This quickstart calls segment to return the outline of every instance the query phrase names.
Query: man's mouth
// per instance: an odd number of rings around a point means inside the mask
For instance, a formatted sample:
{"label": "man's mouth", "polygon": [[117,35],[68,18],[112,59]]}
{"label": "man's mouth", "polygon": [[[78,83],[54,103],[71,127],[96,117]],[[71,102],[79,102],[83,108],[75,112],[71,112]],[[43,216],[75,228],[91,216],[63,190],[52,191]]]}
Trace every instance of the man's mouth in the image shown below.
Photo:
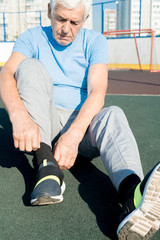
{"label": "man's mouth", "polygon": [[72,38],[71,37],[66,35],[60,34],[59,33],[60,38],[68,40]]}

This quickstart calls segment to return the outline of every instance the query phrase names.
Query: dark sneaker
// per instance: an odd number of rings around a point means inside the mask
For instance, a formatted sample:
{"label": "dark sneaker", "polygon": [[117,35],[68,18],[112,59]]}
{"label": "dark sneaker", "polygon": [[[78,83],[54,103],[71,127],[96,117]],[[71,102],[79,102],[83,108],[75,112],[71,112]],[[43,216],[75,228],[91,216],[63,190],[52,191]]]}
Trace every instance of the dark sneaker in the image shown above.
{"label": "dark sneaker", "polygon": [[[51,204],[58,203],[63,201],[63,194],[65,190],[65,185],[64,181],[60,181],[60,179],[55,175],[53,175],[53,172],[57,173],[54,164],[50,162],[46,162],[44,165],[44,163],[40,165],[37,175],[37,182],[31,195],[31,204],[34,205],[46,205]],[[48,173],[50,170],[50,174],[46,175],[45,173],[47,172]]]}
{"label": "dark sneaker", "polygon": [[[142,182],[136,187],[134,195],[134,204],[130,204],[126,205],[122,214],[124,218],[121,222],[117,230],[118,239],[121,240],[148,240],[156,233],[160,226],[160,163],[155,166],[155,167],[152,171],[148,173]],[[134,210],[132,207],[134,205]],[[133,203],[133,196],[132,201]]]}

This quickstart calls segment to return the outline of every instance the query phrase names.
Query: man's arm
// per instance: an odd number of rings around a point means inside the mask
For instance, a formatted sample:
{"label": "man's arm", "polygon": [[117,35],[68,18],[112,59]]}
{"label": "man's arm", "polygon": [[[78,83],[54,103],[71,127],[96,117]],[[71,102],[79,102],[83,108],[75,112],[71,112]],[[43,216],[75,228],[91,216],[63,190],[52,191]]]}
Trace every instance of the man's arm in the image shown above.
{"label": "man's arm", "polygon": [[13,128],[13,133],[14,143],[15,147],[20,149],[22,151],[27,150],[25,151],[30,151],[35,150],[40,147],[40,143],[41,139],[39,129],[38,127],[33,121],[29,115],[19,95],[17,88],[16,81],[14,77],[14,75],[18,66],[20,62],[26,58],[23,54],[16,52],[14,52],[9,59],[5,65],[0,73],[0,96],[5,107],[9,115]]}
{"label": "man's arm", "polygon": [[107,65],[105,64],[94,64],[90,66],[88,76],[88,97],[84,104],[83,105],[77,117],[68,130],[68,131],[61,136],[56,144],[54,154],[54,156],[57,161],[59,165],[62,169],[68,169],[72,167],[73,166],[78,153],[78,148],[79,144],[83,138],[86,131],[92,120],[95,116],[102,108],[104,104],[105,97],[108,83],[108,74]]}

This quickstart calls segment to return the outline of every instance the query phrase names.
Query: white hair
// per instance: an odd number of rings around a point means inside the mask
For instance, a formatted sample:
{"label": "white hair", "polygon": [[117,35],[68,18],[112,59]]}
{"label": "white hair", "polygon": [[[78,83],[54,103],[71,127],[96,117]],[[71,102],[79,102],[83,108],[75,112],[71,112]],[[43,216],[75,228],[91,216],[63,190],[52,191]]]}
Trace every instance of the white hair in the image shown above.
{"label": "white hair", "polygon": [[91,4],[92,1],[90,0],[50,0],[51,11],[53,12],[54,8],[55,8],[56,4],[58,4],[64,7],[65,8],[69,9],[73,9],[78,7],[82,4],[83,4],[85,8],[84,19],[85,20],[88,15],[90,10]]}

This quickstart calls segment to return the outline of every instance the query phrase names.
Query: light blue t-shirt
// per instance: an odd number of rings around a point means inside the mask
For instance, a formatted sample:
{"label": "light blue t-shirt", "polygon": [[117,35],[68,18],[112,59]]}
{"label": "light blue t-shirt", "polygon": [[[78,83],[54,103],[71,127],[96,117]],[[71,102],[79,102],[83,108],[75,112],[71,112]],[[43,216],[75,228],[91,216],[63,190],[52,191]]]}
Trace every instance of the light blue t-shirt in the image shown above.
{"label": "light blue t-shirt", "polygon": [[20,36],[15,43],[13,50],[13,52],[19,52],[29,58],[35,58],[40,60],[44,65],[46,69],[52,78],[54,86],[54,91],[53,95],[55,103],[58,108],[64,109],[79,110],[85,101],[87,97],[87,78],[89,66],[93,64],[100,63],[107,63],[108,57],[107,41],[103,35],[99,33],[89,30],[82,28],[73,42],[67,46],[63,46],[58,43],[53,37],[52,33],[51,26],[46,27],[38,27],[29,29]]}

